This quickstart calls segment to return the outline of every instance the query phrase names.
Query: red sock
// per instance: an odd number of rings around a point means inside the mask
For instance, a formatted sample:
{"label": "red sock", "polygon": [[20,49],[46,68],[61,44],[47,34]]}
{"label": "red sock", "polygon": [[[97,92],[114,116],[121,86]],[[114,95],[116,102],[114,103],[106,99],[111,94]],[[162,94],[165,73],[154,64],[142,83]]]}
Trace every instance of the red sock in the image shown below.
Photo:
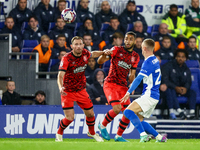
{"label": "red sock", "polygon": [[74,120],[69,120],[65,118],[63,118],[60,122],[59,128],[57,132],[59,134],[63,135],[63,133],[64,129],[68,127],[68,125]]}
{"label": "red sock", "polygon": [[118,127],[117,135],[122,136],[123,133],[128,125],[130,121],[129,119],[125,118],[124,114],[119,124],[119,129]]}
{"label": "red sock", "polygon": [[90,134],[93,135],[95,134],[94,126],[95,124],[95,117],[94,116],[92,117],[87,117],[86,115],[86,124],[88,125],[88,129]]}
{"label": "red sock", "polygon": [[110,123],[115,117],[116,116],[119,114],[116,114],[113,110],[112,108],[110,111],[109,109],[109,113],[108,111],[102,123],[102,125],[106,127],[108,123]]}

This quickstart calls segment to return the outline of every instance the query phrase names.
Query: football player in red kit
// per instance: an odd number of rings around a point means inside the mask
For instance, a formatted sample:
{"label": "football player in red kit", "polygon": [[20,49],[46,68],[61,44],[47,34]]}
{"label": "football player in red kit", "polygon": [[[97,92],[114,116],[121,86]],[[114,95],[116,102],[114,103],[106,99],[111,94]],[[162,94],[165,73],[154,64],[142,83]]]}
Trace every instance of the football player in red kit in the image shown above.
{"label": "football player in red kit", "polygon": [[[102,123],[102,124],[97,125],[100,130],[103,138],[107,140],[110,140],[110,136],[107,131],[106,128],[107,124],[111,122],[120,112],[121,111],[123,112],[130,103],[130,99],[123,103],[120,103],[120,100],[126,93],[128,89],[127,84],[127,80],[126,80],[129,73],[129,81],[130,83],[134,80],[137,66],[140,59],[138,53],[134,52],[133,50],[135,42],[135,38],[136,36],[134,32],[126,32],[124,42],[125,46],[115,46],[109,50],[105,50],[105,53],[100,56],[97,63],[102,64],[108,60],[111,59],[111,63],[108,76],[106,77],[103,88],[107,99],[109,104],[112,105],[113,110],[112,108],[109,112],[108,111]],[[123,116],[119,124],[119,128],[118,129],[117,134],[114,139],[117,142],[128,142],[122,136],[123,133],[130,121],[123,115]]]}
{"label": "football player in red kit", "polygon": [[99,51],[94,51],[90,53],[88,50],[84,49],[83,39],[81,37],[75,36],[76,37],[72,38],[71,43],[72,51],[66,54],[62,59],[59,67],[59,71],[57,81],[61,96],[61,103],[65,116],[60,122],[60,125],[56,135],[56,141],[63,141],[63,133],[64,129],[68,127],[70,123],[74,120],[74,111],[73,107],[74,103],[75,100],[85,114],[86,116],[86,123],[88,126],[89,131],[88,131],[87,135],[90,137],[94,138],[95,140],[99,142],[103,142],[103,139],[94,131],[95,117],[94,118],[93,104],[87,92],[86,91],[86,85],[85,70],[87,66],[88,60],[90,57],[94,57],[94,58],[98,57],[104,53],[105,52]]}

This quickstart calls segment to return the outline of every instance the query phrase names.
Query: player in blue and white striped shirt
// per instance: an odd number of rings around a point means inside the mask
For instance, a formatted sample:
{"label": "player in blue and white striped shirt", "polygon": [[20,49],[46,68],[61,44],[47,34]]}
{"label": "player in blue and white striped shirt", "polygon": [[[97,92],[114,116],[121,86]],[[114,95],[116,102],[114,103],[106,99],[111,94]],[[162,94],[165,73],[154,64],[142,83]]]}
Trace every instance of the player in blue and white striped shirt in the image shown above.
{"label": "player in blue and white striped shirt", "polygon": [[150,141],[151,137],[147,135],[146,131],[147,132],[151,134],[155,137],[157,142],[166,142],[167,138],[163,136],[160,135],[150,124],[144,121],[144,118],[149,118],[151,115],[156,106],[159,101],[160,94],[159,91],[160,84],[161,80],[161,76],[160,65],[158,60],[153,54],[154,47],[155,43],[152,39],[147,39],[143,41],[142,46],[142,53],[145,58],[145,60],[142,65],[140,72],[131,85],[131,86],[125,95],[120,101],[122,102],[126,102],[130,95],[137,87],[143,79],[143,89],[142,96],[137,99],[130,104],[126,109],[124,112],[124,114],[132,123],[137,129],[139,131],[140,135],[140,142],[146,142]]}

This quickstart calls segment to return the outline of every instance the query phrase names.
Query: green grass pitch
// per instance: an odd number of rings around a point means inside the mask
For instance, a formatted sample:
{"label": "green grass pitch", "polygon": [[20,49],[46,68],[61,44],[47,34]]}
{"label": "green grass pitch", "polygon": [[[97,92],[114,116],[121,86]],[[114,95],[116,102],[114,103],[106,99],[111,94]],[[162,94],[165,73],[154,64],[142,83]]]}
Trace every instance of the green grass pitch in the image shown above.
{"label": "green grass pitch", "polygon": [[146,143],[139,143],[139,140],[129,139],[130,142],[123,143],[115,142],[114,142],[113,138],[112,140],[99,143],[94,141],[93,139],[66,139],[65,138],[63,142],[55,142],[55,139],[31,139],[11,138],[0,138],[0,150],[139,150],[143,149],[150,150],[200,150],[200,139],[170,139],[165,143],[155,143],[155,140],[151,140],[150,142]]}

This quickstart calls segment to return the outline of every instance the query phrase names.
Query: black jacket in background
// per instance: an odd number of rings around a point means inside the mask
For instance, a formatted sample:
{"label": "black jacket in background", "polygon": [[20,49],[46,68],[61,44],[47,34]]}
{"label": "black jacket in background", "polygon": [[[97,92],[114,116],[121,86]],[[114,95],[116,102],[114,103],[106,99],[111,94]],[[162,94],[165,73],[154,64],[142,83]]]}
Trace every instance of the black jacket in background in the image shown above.
{"label": "black jacket in background", "polygon": [[28,28],[23,32],[23,40],[38,40],[39,44],[40,43],[41,37],[42,36],[46,33],[39,27],[37,31],[36,32],[29,27],[31,26],[26,27]]}
{"label": "black jacket in background", "polygon": [[[22,30],[19,31],[14,25],[13,29],[8,29],[5,25],[2,30],[1,29],[0,33],[11,33],[12,35],[12,47],[14,47],[19,46],[17,47],[21,48],[21,44],[22,40],[20,32]],[[3,39],[7,40],[7,37],[3,37],[0,39],[4,38]]]}
{"label": "black jacket in background", "polygon": [[49,23],[52,22],[56,21],[55,20],[55,16],[54,12],[55,12],[54,8],[49,4],[49,6],[48,11],[45,6],[41,1],[36,8],[35,7],[34,13],[36,16],[39,22],[40,26],[40,28],[41,26],[43,30],[47,33],[49,27]]}
{"label": "black jacket in background", "polygon": [[172,60],[165,64],[162,68],[162,83],[167,85],[168,89],[169,88],[175,89],[176,86],[181,86],[187,88],[187,91],[190,88],[191,84],[191,74],[190,70],[185,63],[182,66],[182,67],[179,66],[176,60]]}
{"label": "black jacket in background", "polygon": [[164,48],[162,45],[161,47],[158,51],[154,52],[156,53],[154,54],[159,56],[161,60],[170,60],[174,59],[174,52],[175,48],[172,46],[168,48]]}
{"label": "black jacket in background", "polygon": [[200,61],[200,51],[199,50],[195,48],[194,52],[191,48],[187,48],[187,50],[189,54],[188,55],[188,59],[191,60],[196,60]]}
{"label": "black jacket in background", "polygon": [[29,17],[33,15],[32,11],[30,9],[26,8],[23,11],[19,9],[19,5],[17,4],[15,8],[11,10],[11,13],[10,11],[9,16],[13,17],[15,23],[15,27],[16,26],[18,30],[21,30],[22,24],[24,22],[28,22]]}
{"label": "black jacket in background", "polygon": [[57,28],[56,25],[49,33],[50,40],[51,39],[56,40],[58,36],[58,35],[62,34],[65,35],[68,48],[69,46],[70,48],[71,40],[73,38],[73,34],[72,30],[69,29],[65,26],[62,30]]}
{"label": "black jacket in background", "polygon": [[143,31],[147,31],[148,26],[144,17],[136,11],[135,10],[134,15],[131,15],[131,12],[130,12],[126,9],[120,14],[119,19],[120,23],[123,29],[123,32],[126,32],[127,28],[127,25],[130,24],[131,24],[137,21],[141,21],[143,24]]}
{"label": "black jacket in background", "polygon": [[171,36],[172,35],[167,34],[163,34],[159,33],[153,36],[154,41],[159,41],[161,44],[162,41],[164,36],[168,36],[171,40],[171,44],[175,47],[177,46],[177,44],[175,40],[176,39]]}
{"label": "black jacket in background", "polygon": [[[97,72],[101,70],[102,71],[103,71],[104,75],[105,78],[106,76],[106,75],[104,71],[103,70],[104,69],[97,68],[94,73],[93,77],[94,83],[90,85],[87,89],[87,91],[93,103],[94,104],[105,105],[106,102],[107,104],[107,99],[106,99],[103,89],[103,85],[102,87],[96,79],[96,76]],[[100,97],[101,100],[99,102],[95,100],[97,98]]]}
{"label": "black jacket in background", "polygon": [[114,17],[112,16],[118,16],[116,14],[112,12],[112,10],[111,8],[108,14],[104,13],[101,9],[100,12],[96,13],[95,17],[96,23],[97,26],[100,31],[101,28],[101,24],[105,22],[110,22],[110,18]]}
{"label": "black jacket in background", "polygon": [[20,93],[19,95],[17,92],[13,92],[13,94],[11,94],[11,93],[7,91],[3,93],[2,102],[3,105],[21,105]]}
{"label": "black jacket in background", "polygon": [[65,48],[65,45],[64,47],[60,47],[57,43],[55,43],[53,48],[52,49],[51,59],[58,59],[59,53],[62,51],[71,52],[69,50]]}

